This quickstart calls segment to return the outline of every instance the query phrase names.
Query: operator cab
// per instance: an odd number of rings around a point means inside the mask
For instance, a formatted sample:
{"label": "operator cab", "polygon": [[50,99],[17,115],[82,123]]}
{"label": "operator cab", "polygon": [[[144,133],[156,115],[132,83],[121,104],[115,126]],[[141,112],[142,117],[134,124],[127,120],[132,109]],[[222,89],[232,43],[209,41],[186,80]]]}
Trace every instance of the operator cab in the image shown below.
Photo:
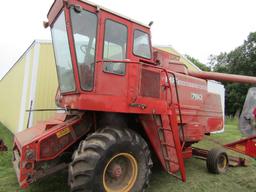
{"label": "operator cab", "polygon": [[[131,19],[120,15],[109,10],[84,0],[55,0],[48,14],[48,24],[51,28],[54,49],[60,90],[56,97],[57,104],[61,107],[71,109],[140,114],[160,114],[167,113],[168,109],[168,103],[178,103],[178,92],[186,92],[188,87],[192,84],[202,89],[198,89],[196,94],[201,96],[206,94],[206,81],[189,77],[185,67],[176,62],[170,62],[172,55],[163,51],[154,49],[154,55],[151,43],[150,27]],[[184,105],[202,106],[204,101],[199,99],[195,100],[191,95],[194,94],[191,89],[190,94],[182,94],[180,98],[186,101]],[[177,87],[177,79],[182,79],[182,86]],[[161,63],[156,63],[157,59]]]}
{"label": "operator cab", "polygon": [[[128,68],[128,60],[139,61],[143,61],[149,63],[153,63],[150,39],[150,32],[148,26],[143,25],[128,18],[121,16],[106,9],[98,6],[86,1],[77,1],[79,0],[70,1],[56,0],[53,5],[48,15],[49,23],[51,29],[57,68],[60,90],[63,95],[73,93],[93,92],[97,91],[97,85],[101,87],[101,82],[94,81],[99,76],[106,76],[101,78],[104,82],[105,86],[109,79],[108,76],[117,80],[126,75]],[[126,61],[127,62],[110,62],[113,61]]]}
{"label": "operator cab", "polygon": [[[145,108],[146,103],[161,99],[162,105],[167,105],[161,93],[160,81],[164,81],[167,79],[161,78],[160,70],[153,68],[155,65],[152,47],[149,27],[131,19],[120,15],[107,9],[86,1],[78,0],[55,0],[48,14],[48,24],[51,28],[52,37],[56,63],[58,76],[60,93],[56,98],[58,105],[61,107],[84,110],[97,110],[121,112],[138,112],[138,108]],[[147,96],[146,101],[139,101]],[[150,67],[143,66],[143,64],[150,66]],[[150,112],[145,110],[144,113]]]}

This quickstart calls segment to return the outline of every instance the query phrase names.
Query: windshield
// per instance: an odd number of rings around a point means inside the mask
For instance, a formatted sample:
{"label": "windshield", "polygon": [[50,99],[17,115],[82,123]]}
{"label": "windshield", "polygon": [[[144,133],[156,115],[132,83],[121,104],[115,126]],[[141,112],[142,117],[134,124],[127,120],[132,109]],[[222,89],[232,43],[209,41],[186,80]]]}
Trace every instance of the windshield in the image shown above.
{"label": "windshield", "polygon": [[67,33],[64,12],[62,12],[54,24],[51,30],[52,34],[52,35],[55,57],[57,68],[58,77],[60,89],[61,92],[70,92],[75,90],[75,85],[73,69],[71,59]]}
{"label": "windshield", "polygon": [[95,59],[96,36],[97,26],[97,17],[95,14],[85,10],[77,11],[73,8],[71,8],[71,14],[72,28],[74,40],[76,55],[79,74],[80,83],[83,90],[92,90],[93,86],[94,75]]}

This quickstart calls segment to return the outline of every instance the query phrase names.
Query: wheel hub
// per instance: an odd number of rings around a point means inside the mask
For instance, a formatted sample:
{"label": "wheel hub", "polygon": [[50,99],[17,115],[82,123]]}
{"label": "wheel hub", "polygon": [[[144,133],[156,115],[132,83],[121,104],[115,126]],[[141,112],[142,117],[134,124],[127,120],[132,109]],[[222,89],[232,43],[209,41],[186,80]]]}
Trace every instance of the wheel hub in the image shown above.
{"label": "wheel hub", "polygon": [[219,158],[218,163],[218,167],[221,169],[225,169],[227,165],[227,160],[225,156],[223,155]]}
{"label": "wheel hub", "polygon": [[111,177],[117,179],[121,177],[123,172],[122,169],[121,165],[119,164],[114,164],[113,167],[112,165],[110,169]]}
{"label": "wheel hub", "polygon": [[136,160],[131,154],[127,153],[120,153],[111,158],[106,165],[103,174],[103,182],[104,188],[106,192],[130,192],[133,187],[137,178],[138,172],[138,165]]}

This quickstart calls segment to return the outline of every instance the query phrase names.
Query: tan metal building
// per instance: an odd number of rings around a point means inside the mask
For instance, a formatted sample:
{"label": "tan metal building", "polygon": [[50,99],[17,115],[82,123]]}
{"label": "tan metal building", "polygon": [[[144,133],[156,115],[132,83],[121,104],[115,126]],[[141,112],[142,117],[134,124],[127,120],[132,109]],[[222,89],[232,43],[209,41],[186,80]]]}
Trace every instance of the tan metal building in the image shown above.
{"label": "tan metal building", "polygon": [[30,127],[37,121],[49,118],[54,112],[36,112],[30,113],[25,111],[30,109],[51,108],[56,108],[54,99],[57,87],[57,80],[55,64],[51,41],[45,41],[35,40],[18,60],[0,81],[0,88],[1,92],[0,97],[0,121],[9,129],[14,133],[18,132],[28,127]]}

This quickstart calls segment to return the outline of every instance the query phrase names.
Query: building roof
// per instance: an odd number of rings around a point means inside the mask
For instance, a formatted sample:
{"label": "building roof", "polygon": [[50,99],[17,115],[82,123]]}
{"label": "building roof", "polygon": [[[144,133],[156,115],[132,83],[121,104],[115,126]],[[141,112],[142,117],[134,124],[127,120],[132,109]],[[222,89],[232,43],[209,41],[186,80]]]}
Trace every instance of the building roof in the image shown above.
{"label": "building roof", "polygon": [[195,71],[200,71],[202,70],[198,67],[184,56],[184,55],[179,52],[171,46],[169,45],[165,46],[167,45],[155,45],[154,47],[158,48],[159,49],[163,50],[176,55],[180,56],[180,62],[184,64],[188,67],[188,69]]}

